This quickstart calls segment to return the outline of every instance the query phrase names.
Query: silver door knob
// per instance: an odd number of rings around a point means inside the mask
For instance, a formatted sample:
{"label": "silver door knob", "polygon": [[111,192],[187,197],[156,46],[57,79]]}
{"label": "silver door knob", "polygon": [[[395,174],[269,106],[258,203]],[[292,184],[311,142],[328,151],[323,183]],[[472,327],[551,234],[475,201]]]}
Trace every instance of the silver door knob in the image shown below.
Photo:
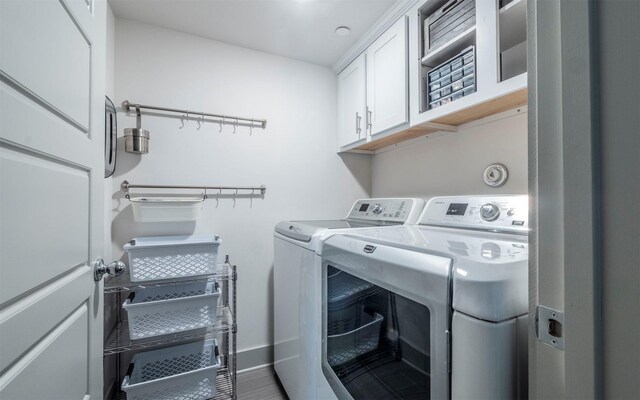
{"label": "silver door knob", "polygon": [[101,280],[105,274],[114,277],[121,275],[126,269],[126,267],[124,263],[120,261],[115,261],[107,265],[106,266],[102,258],[98,258],[93,262],[94,272],[94,279],[97,281]]}

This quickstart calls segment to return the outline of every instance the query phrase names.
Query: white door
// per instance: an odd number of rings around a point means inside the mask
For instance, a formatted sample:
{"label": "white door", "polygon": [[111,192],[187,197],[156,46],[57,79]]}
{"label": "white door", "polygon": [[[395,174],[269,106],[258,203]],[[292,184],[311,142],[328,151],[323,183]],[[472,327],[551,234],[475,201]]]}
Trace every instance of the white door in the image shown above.
{"label": "white door", "polygon": [[55,1],[1,0],[0,8],[0,398],[4,400],[102,399],[102,358],[103,324],[102,283],[94,281],[92,261],[103,255],[104,97],[106,2],[97,0],[65,0]]}
{"label": "white door", "polygon": [[366,91],[365,54],[363,53],[341,72],[338,76],[338,146],[341,148],[349,145],[366,138],[365,118],[366,98]]}
{"label": "white door", "polygon": [[[529,347],[529,399],[640,399],[640,261],[640,178],[640,136],[637,129],[640,124],[640,80],[627,78],[636,75],[640,64],[640,24],[640,1],[528,1],[527,6],[528,36],[529,122],[529,184],[531,201],[529,270],[530,320],[539,305],[538,324],[530,322]],[[552,319],[543,307],[554,309],[562,321]]]}
{"label": "white door", "polygon": [[367,85],[367,120],[370,136],[375,135],[408,122],[408,61],[407,22],[406,17],[402,17],[367,49],[366,55]]}

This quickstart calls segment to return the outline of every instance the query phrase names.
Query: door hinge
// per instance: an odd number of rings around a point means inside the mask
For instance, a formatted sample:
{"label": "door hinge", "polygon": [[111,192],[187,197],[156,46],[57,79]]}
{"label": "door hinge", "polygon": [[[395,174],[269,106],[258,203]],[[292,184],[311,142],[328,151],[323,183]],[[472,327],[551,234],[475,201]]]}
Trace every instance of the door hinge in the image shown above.
{"label": "door hinge", "polygon": [[536,305],[536,316],[535,320],[536,324],[536,336],[538,340],[559,350],[564,350],[565,346],[563,333],[564,327],[564,312],[540,305]]}

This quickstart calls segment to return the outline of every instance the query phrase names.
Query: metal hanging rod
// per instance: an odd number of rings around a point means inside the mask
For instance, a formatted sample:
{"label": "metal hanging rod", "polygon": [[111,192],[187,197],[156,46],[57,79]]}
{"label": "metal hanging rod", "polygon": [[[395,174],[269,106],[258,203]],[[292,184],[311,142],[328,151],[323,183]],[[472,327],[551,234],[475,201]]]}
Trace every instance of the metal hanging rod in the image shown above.
{"label": "metal hanging rod", "polygon": [[257,119],[226,115],[217,114],[188,110],[184,110],[165,107],[162,107],[131,103],[127,100],[122,102],[122,107],[124,111],[130,111],[132,108],[137,110],[142,109],[147,109],[182,114],[186,114],[187,118],[188,118],[190,114],[195,118],[200,117],[204,118],[205,116],[219,119],[218,123],[233,124],[237,125],[240,121],[253,125],[257,125],[264,129],[267,123],[267,119]]}
{"label": "metal hanging rod", "polygon": [[246,186],[201,186],[179,185],[149,185],[131,184],[125,180],[121,184],[121,190],[125,192],[125,196],[128,200],[130,198],[129,191],[131,189],[197,189],[204,190],[205,194],[203,198],[207,198],[206,192],[209,190],[222,192],[224,190],[235,191],[236,195],[240,191],[250,191],[253,193],[258,190],[262,196],[266,191],[266,186],[262,185],[258,187]]}

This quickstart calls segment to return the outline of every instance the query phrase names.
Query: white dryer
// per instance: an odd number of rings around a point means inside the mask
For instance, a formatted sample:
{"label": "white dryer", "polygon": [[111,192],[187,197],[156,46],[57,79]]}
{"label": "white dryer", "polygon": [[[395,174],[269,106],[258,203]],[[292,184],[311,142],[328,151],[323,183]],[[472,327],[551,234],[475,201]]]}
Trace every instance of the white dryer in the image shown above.
{"label": "white dryer", "polygon": [[527,235],[528,201],[527,196],[466,196],[432,198],[426,206],[418,226],[372,228],[327,236],[320,249],[319,286],[323,305],[319,313],[321,338],[309,337],[307,342],[319,344],[314,358],[319,358],[315,399],[492,399],[527,398],[527,349],[528,271]]}
{"label": "white dryer", "polygon": [[316,385],[319,368],[312,367],[320,363],[317,344],[309,340],[312,336],[319,338],[320,328],[318,315],[321,309],[321,293],[316,280],[320,266],[316,252],[321,242],[321,234],[331,231],[351,231],[378,226],[394,226],[415,223],[420,215],[425,202],[421,199],[409,198],[379,198],[377,199],[363,199],[356,201],[346,218],[333,220],[299,221],[284,221],[275,226],[274,239],[274,365],[276,372],[290,399],[295,400],[300,399],[307,400],[317,398]]}

